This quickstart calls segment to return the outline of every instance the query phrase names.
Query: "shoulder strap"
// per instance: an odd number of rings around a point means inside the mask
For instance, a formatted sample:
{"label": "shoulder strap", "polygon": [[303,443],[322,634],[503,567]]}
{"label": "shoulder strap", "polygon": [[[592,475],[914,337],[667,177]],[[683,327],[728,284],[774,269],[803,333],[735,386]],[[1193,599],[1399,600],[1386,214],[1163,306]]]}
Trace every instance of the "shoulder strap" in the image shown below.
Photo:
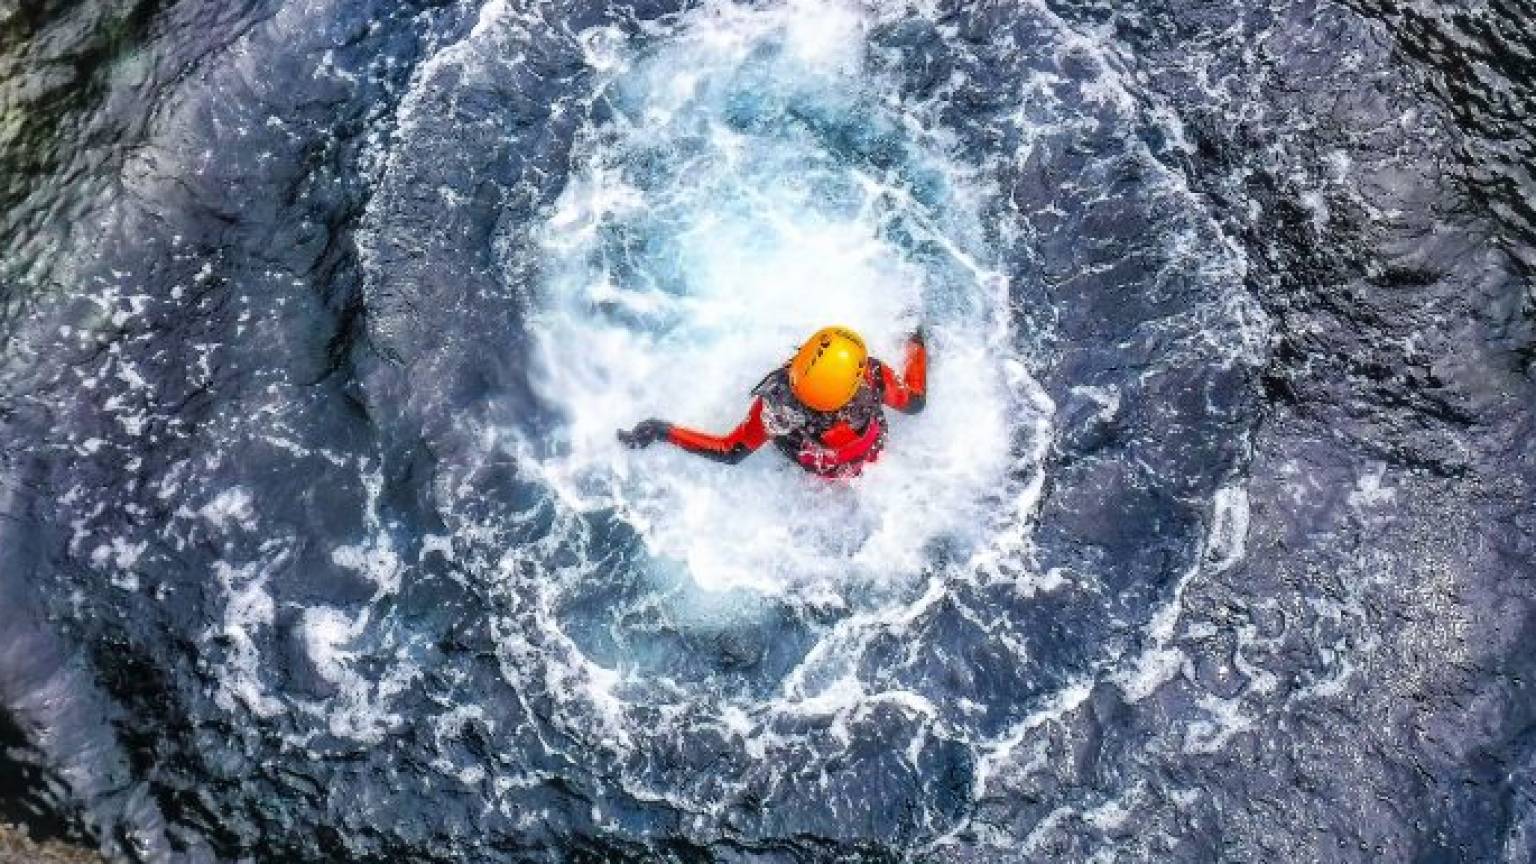
{"label": "shoulder strap", "polygon": [[883,397],[885,388],[885,381],[882,362],[875,358],[871,358],[867,361],[865,373],[865,381],[878,397]]}
{"label": "shoulder strap", "polygon": [[767,373],[761,381],[751,389],[750,394],[756,396],[761,396],[771,389],[777,377],[786,370],[786,366],[781,366]]}

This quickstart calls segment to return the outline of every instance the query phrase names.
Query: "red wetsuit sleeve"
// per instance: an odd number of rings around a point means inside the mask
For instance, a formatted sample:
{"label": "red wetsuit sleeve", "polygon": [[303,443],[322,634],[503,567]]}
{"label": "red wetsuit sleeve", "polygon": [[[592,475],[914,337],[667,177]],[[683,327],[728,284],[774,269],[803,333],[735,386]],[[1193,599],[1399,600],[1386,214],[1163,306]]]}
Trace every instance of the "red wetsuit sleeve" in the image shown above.
{"label": "red wetsuit sleeve", "polygon": [[926,399],[926,347],[920,339],[914,338],[908,342],[902,374],[898,375],[887,363],[879,362],[870,365],[877,368],[880,379],[878,383],[884,404],[903,413],[916,414],[923,409]]}
{"label": "red wetsuit sleeve", "polygon": [[678,426],[671,426],[667,437],[671,443],[690,452],[731,464],[735,464],[760,447],[768,440],[767,430],[762,421],[762,398],[754,399],[747,417],[735,429],[723,436],[714,435]]}

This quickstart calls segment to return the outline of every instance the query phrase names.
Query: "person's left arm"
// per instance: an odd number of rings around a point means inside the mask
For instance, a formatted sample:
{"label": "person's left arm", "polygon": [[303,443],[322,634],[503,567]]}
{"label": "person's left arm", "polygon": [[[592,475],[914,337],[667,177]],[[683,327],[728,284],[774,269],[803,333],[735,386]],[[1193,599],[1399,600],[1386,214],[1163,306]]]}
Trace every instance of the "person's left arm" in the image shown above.
{"label": "person's left arm", "polygon": [[916,414],[922,411],[926,403],[926,371],[927,355],[924,334],[920,328],[912,334],[907,343],[902,369],[899,374],[888,364],[876,359],[869,361],[867,373],[869,383],[880,393],[883,404],[907,414]]}

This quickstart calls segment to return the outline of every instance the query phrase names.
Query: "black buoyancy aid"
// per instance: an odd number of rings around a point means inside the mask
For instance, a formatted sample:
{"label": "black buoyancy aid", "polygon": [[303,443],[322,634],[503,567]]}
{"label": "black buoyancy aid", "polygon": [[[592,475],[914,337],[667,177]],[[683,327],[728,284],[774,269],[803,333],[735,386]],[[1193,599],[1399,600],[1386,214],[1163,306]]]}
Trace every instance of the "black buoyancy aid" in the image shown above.
{"label": "black buoyancy aid", "polygon": [[856,476],[865,463],[876,460],[886,440],[881,395],[866,380],[848,404],[834,412],[821,412],[808,408],[795,397],[790,386],[787,367],[781,367],[768,375],[752,392],[763,400],[763,421],[776,446],[792,460],[807,470],[823,476]]}

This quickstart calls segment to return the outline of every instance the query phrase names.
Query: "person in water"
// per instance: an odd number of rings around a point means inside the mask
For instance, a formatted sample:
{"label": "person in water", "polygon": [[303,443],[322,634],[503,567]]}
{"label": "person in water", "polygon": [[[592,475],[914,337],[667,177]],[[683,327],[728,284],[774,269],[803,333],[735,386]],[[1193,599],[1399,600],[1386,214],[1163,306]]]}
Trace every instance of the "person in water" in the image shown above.
{"label": "person in water", "polygon": [[767,375],[751,392],[754,397],[746,419],[726,435],[714,435],[651,418],[617,434],[620,441],[631,448],[644,448],[661,439],[697,455],[735,465],[771,439],[781,452],[810,472],[827,477],[856,477],[866,463],[875,461],[884,446],[886,432],[883,405],[910,415],[922,411],[926,396],[926,345],[921,327],[909,337],[900,374],[887,364],[868,356],[864,341],[852,330],[834,326],[817,331],[787,363]]}

